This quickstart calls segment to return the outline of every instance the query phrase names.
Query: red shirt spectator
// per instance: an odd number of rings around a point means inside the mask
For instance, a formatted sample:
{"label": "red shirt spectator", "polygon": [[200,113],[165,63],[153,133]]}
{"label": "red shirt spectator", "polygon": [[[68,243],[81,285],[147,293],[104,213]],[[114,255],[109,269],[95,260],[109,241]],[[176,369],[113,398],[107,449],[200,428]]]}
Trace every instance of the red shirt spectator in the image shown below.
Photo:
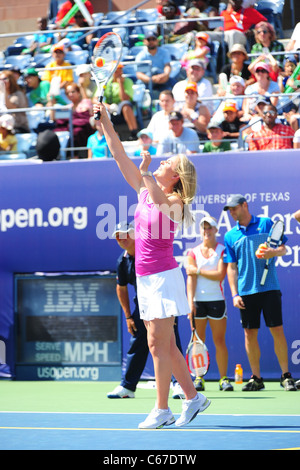
{"label": "red shirt spectator", "polygon": [[[55,22],[60,23],[65,16],[75,4],[74,0],[67,0],[66,2],[61,5],[58,11]],[[87,0],[84,4],[91,16],[94,12],[94,10],[90,0]],[[75,21],[73,17],[69,22],[69,24],[75,23]]]}
{"label": "red shirt spectator", "polygon": [[245,33],[251,28],[251,26],[255,25],[261,21],[268,21],[265,17],[254,8],[243,8],[241,7],[237,9],[239,3],[241,4],[242,2],[238,2],[238,0],[232,0],[228,5],[227,9],[221,12],[220,16],[224,17],[224,31],[233,30],[238,30]]}
{"label": "red shirt spectator", "polygon": [[252,133],[247,140],[249,145],[249,150],[268,150],[289,149],[293,148],[293,139],[295,132],[290,126],[276,123],[277,113],[276,108],[272,105],[265,105],[262,111],[262,115],[264,123],[260,131]]}

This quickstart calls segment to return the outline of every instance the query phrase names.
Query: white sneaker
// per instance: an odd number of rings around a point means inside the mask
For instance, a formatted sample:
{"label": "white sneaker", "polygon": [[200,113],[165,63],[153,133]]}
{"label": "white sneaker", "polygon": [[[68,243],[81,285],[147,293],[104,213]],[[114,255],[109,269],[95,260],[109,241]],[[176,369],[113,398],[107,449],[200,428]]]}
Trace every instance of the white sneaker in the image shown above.
{"label": "white sneaker", "polygon": [[111,392],[107,394],[107,397],[110,398],[135,398],[135,393],[132,391],[123,387],[124,386],[119,385]]}
{"label": "white sneaker", "polygon": [[175,399],[185,399],[185,396],[183,391],[179,383],[177,381],[173,387],[173,391],[172,398]]}
{"label": "white sneaker", "polygon": [[199,412],[203,412],[211,403],[211,401],[201,394],[197,394],[197,398],[192,400],[184,400],[182,404],[182,412],[180,417],[176,420],[175,425],[180,427],[185,425],[192,421],[196,417]]}
{"label": "white sneaker", "polygon": [[167,426],[172,425],[175,421],[175,419],[170,409],[160,409],[154,408],[150,413],[146,419],[146,420],[139,424],[138,428],[141,429],[159,429],[165,426]]}

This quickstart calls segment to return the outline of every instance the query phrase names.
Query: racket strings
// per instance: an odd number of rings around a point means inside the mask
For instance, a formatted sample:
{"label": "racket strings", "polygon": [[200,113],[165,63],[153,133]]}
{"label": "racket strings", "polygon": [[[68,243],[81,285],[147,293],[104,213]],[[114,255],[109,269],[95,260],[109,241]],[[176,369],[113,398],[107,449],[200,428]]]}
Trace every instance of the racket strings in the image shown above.
{"label": "racket strings", "polygon": [[209,358],[207,349],[203,345],[196,341],[192,343],[190,348],[188,352],[188,360],[191,373],[196,377],[205,375],[208,369],[209,363]]}
{"label": "racket strings", "polygon": [[[120,59],[122,50],[122,43],[117,35],[112,34],[99,40],[95,47],[93,52],[92,63],[92,69],[97,78],[100,82],[105,81],[110,74],[116,69]],[[103,64],[101,67],[97,66],[96,62],[98,58],[103,59]]]}

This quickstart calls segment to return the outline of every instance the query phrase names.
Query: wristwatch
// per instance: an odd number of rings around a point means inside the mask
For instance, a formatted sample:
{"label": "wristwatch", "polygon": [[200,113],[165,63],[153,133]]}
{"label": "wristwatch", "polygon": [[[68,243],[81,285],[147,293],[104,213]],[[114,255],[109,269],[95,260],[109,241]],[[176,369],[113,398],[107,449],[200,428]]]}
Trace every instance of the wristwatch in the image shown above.
{"label": "wristwatch", "polygon": [[149,171],[144,172],[142,171],[140,172],[142,177],[147,176],[148,176],[152,177],[152,173],[153,172]]}

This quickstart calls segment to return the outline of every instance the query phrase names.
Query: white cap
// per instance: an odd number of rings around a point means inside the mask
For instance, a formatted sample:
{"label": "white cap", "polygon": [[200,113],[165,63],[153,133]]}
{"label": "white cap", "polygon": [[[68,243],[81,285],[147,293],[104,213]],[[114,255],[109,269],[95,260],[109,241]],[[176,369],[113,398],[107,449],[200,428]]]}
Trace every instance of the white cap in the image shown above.
{"label": "white cap", "polygon": [[204,222],[206,222],[213,227],[216,227],[217,229],[217,223],[213,218],[209,216],[206,216],[201,219],[200,226],[202,227],[204,226]]}
{"label": "white cap", "polygon": [[243,86],[245,86],[245,82],[243,78],[241,76],[235,75],[231,77],[229,81],[230,84],[239,83]]}
{"label": "white cap", "polygon": [[0,127],[2,127],[8,130],[9,131],[13,130],[15,122],[14,118],[12,115],[8,114],[2,114],[0,118]]}
{"label": "white cap", "polygon": [[116,234],[119,233],[127,233],[132,230],[134,230],[134,223],[133,221],[129,223],[125,221],[124,221],[117,224],[112,235],[112,237],[116,237]]}
{"label": "white cap", "polygon": [[91,67],[90,64],[82,64],[78,65],[76,69],[76,73],[78,76],[83,73],[89,73],[91,71]]}

